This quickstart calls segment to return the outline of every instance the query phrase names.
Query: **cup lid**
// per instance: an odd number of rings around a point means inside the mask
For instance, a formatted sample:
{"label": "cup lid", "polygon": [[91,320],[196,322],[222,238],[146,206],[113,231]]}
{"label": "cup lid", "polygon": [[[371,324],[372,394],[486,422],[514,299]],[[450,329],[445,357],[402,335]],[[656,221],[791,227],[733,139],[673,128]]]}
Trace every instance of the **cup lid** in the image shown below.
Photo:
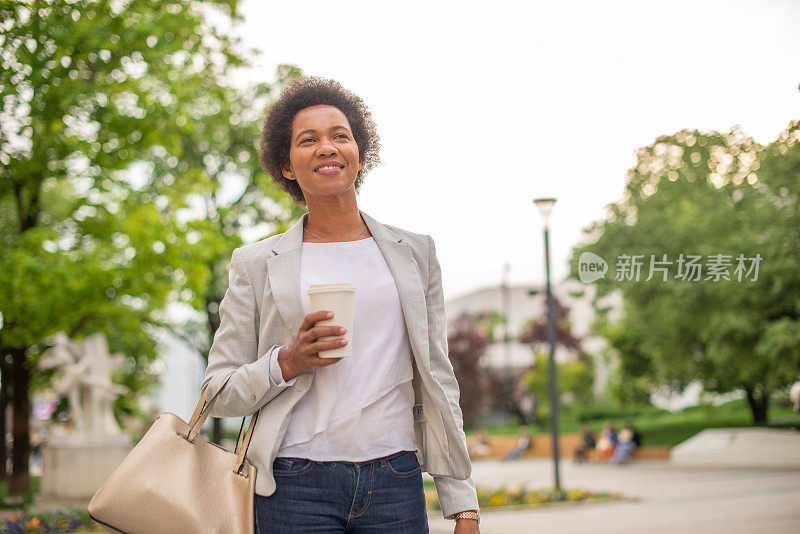
{"label": "cup lid", "polygon": [[341,283],[315,284],[310,285],[307,293],[316,292],[344,291],[354,291],[355,289],[352,283],[348,282]]}

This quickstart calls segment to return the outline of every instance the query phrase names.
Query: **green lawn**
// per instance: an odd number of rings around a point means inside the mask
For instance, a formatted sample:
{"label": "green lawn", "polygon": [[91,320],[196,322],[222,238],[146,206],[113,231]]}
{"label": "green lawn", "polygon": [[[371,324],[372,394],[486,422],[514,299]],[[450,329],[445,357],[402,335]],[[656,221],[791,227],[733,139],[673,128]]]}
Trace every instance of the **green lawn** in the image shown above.
{"label": "green lawn", "polygon": [[[596,407],[580,410],[563,409],[561,420],[560,433],[578,433],[581,418],[586,419],[594,432],[599,433],[605,421],[612,421],[619,429],[628,417],[633,421],[634,425],[642,434],[644,446],[674,446],[706,428],[732,427],[753,427],[751,414],[745,399],[739,399],[717,406],[691,407],[675,413],[650,407],[644,407],[628,410],[628,414],[621,414],[609,407]],[[800,416],[788,406],[777,405],[770,408],[770,427],[800,429]],[[518,435],[519,425],[510,425],[487,429],[489,436],[499,436]],[[549,434],[549,424],[544,428],[528,426],[535,435]],[[473,428],[468,430],[468,436],[478,429]]]}
{"label": "green lawn", "polygon": [[35,494],[38,493],[40,482],[40,476],[31,476],[31,490],[29,493],[19,496],[8,496],[8,480],[0,480],[0,509],[17,509],[24,506],[29,506],[32,502]]}

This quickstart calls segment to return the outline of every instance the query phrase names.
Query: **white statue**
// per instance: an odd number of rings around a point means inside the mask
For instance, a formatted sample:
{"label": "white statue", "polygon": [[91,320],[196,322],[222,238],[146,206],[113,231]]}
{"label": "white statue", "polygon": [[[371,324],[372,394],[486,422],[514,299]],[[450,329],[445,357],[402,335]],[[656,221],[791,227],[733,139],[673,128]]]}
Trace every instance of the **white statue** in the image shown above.
{"label": "white statue", "polygon": [[793,384],[790,388],[789,395],[789,399],[793,406],[793,410],[800,413],[800,381]]}
{"label": "white statue", "polygon": [[119,435],[124,433],[115,420],[113,413],[113,404],[117,397],[128,392],[128,389],[111,381],[111,373],[124,363],[125,356],[121,353],[109,354],[107,339],[103,333],[93,334],[79,341],[72,340],[63,332],[58,332],[50,340],[53,346],[42,354],[39,364],[40,369],[59,368],[63,373],[53,381],[53,388],[57,394],[67,396],[77,432],[81,434],[106,435]]}

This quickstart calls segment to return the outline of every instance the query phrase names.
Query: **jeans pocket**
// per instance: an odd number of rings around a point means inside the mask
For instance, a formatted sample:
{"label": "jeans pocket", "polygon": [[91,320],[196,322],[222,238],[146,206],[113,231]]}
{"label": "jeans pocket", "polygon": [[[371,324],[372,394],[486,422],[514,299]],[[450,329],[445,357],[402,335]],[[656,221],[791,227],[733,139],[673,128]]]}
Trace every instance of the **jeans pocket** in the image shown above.
{"label": "jeans pocket", "polygon": [[421,472],[421,467],[418,461],[415,453],[412,451],[397,456],[386,461],[387,470],[391,476],[401,478],[413,476]]}
{"label": "jeans pocket", "polygon": [[305,458],[285,457],[276,457],[273,463],[273,474],[276,476],[291,476],[305,473],[311,470],[314,465],[314,461]]}

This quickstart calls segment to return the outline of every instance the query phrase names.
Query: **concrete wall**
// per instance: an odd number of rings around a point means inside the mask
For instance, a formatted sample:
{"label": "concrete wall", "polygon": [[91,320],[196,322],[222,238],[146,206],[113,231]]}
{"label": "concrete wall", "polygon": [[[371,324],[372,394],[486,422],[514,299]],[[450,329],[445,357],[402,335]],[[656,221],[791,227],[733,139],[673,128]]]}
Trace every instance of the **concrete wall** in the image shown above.
{"label": "concrete wall", "polygon": [[763,467],[786,468],[800,468],[800,431],[787,429],[753,428],[733,428],[731,429],[706,429],[672,449],[670,459],[671,463],[682,466],[725,467],[737,467],[748,468]]}

